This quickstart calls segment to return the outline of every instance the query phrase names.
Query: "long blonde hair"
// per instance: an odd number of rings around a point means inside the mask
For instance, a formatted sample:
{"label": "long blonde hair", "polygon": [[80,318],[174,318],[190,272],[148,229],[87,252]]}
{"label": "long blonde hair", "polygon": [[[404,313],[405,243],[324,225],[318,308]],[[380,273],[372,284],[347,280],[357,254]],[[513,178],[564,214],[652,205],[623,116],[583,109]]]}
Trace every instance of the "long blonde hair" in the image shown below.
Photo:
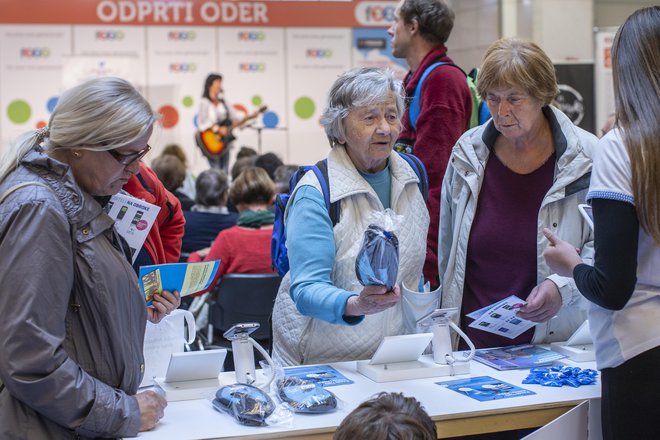
{"label": "long blonde hair", "polygon": [[639,9],[631,15],[616,33],[612,49],[612,61],[617,125],[621,130],[623,139],[630,157],[632,173],[632,188],[638,217],[642,228],[660,245],[660,6]]}
{"label": "long blonde hair", "polygon": [[46,128],[30,131],[20,136],[5,155],[0,165],[0,182],[15,169],[22,158],[33,148],[43,142],[44,149],[51,151],[59,149],[76,147],[94,150],[108,150],[118,148],[135,140],[151,129],[158,117],[144,97],[126,80],[113,77],[104,77],[90,80],[68,90],[63,93],[51,115]]}

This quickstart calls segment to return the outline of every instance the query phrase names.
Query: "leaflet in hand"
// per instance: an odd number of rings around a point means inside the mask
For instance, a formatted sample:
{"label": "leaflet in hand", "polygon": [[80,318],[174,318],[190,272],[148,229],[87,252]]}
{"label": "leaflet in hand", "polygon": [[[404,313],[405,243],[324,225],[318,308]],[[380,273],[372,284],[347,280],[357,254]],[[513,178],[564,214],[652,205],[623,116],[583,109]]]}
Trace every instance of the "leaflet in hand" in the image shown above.
{"label": "leaflet in hand", "polygon": [[174,291],[178,291],[181,297],[201,291],[209,287],[217,272],[221,260],[212,260],[214,261],[190,263],[178,263],[144,266],[140,266],[139,277],[140,288],[144,295],[148,306],[152,301],[153,295],[162,292],[163,290]]}
{"label": "leaflet in hand", "polygon": [[133,264],[143,244],[160,211],[160,207],[144,201],[122,192],[112,196],[105,208],[107,214],[115,220],[115,227],[117,231],[126,241],[130,247]]}
{"label": "leaflet in hand", "polygon": [[534,326],[534,322],[526,320],[517,316],[517,310],[527,302],[513,295],[490,306],[477,310],[465,316],[476,320],[468,326],[478,329],[513,339]]}
{"label": "leaflet in hand", "polygon": [[555,361],[567,357],[559,353],[534,345],[528,344],[496,348],[480,349],[475,352],[474,360],[499,370],[522,369],[550,365]]}

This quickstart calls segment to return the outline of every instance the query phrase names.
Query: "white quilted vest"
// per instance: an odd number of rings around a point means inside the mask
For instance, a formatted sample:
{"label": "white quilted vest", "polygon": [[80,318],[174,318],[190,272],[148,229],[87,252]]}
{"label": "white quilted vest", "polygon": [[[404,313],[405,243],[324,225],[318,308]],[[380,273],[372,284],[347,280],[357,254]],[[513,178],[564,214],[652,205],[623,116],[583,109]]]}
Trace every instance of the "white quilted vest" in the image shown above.
{"label": "white quilted vest", "polygon": [[[273,359],[282,366],[291,365],[325,363],[370,358],[373,354],[384,336],[403,334],[402,312],[400,304],[380,313],[366,316],[362,322],[353,326],[333,324],[301,315],[289,295],[291,280],[288,272],[282,282],[275,303],[273,314]],[[340,221],[334,226],[334,236],[336,247],[336,257],[332,274],[333,284],[339,288],[358,293],[362,290],[355,273],[355,260],[368,224],[369,212],[382,210],[382,206],[375,192],[359,174],[343,147],[333,147],[328,157],[328,168],[331,202],[341,199]],[[425,254],[429,215],[419,187],[416,173],[396,152],[390,155],[391,189],[391,208],[398,214],[404,216],[403,228],[396,233],[399,239],[399,267],[397,283],[416,287],[420,280]],[[299,183],[296,189],[304,185],[311,185],[322,191],[314,173],[307,173]]]}

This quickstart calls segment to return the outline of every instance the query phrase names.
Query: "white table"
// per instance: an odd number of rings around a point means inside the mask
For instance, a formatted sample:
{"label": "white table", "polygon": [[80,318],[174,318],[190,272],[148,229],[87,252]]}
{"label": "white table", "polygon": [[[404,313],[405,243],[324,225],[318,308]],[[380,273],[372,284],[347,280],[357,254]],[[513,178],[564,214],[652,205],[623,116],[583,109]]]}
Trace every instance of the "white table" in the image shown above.
{"label": "white table", "polygon": [[[140,433],[139,439],[178,440],[191,439],[274,439],[278,438],[313,439],[331,439],[334,431],[346,415],[361,403],[380,391],[400,392],[418,399],[436,424],[439,438],[534,427],[544,425],[583,401],[600,398],[600,379],[596,384],[575,388],[566,386],[557,388],[521,384],[522,379],[528,375],[529,370],[498,371],[476,362],[472,362],[470,376],[490,376],[535,392],[535,395],[481,402],[440,386],[436,382],[468,377],[468,375],[379,383],[374,382],[358,373],[355,362],[344,362],[331,365],[355,383],[350,385],[334,386],[329,389],[341,400],[340,409],[332,413],[320,415],[295,415],[292,427],[248,427],[240,425],[231,417],[214,410],[211,403],[213,396],[198,400],[171,402],[165,410],[165,416],[153,431]],[[566,364],[583,368],[595,368],[594,362],[572,363],[567,360]],[[232,383],[234,372],[221,373],[221,383]]]}

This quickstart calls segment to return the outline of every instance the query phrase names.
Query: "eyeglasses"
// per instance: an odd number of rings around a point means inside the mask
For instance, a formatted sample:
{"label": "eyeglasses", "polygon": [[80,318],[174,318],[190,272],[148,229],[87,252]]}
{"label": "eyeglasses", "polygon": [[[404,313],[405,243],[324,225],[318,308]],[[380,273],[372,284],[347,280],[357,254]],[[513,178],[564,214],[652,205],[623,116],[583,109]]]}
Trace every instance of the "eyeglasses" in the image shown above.
{"label": "eyeglasses", "polygon": [[106,150],[116,161],[125,166],[129,166],[136,161],[140,160],[143,157],[150,151],[151,148],[148,144],[145,148],[137,152],[129,154],[122,154],[114,150]]}

